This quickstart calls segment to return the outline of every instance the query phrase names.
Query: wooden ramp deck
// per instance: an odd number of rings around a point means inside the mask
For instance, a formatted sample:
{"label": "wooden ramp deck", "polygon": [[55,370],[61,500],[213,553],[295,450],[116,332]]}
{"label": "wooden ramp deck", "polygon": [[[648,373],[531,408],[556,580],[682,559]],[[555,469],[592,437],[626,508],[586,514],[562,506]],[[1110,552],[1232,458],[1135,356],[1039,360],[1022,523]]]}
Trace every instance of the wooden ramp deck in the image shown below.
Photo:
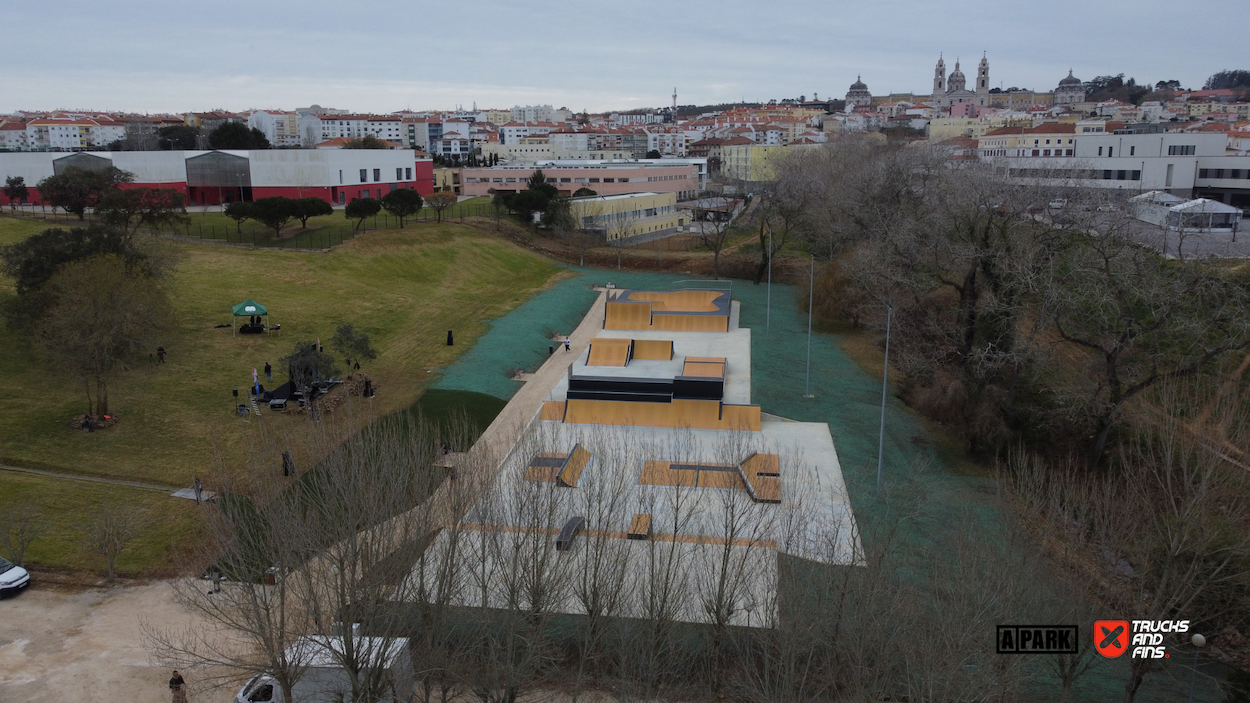
{"label": "wooden ramp deck", "polygon": [[781,503],[779,463],[779,457],[775,454],[764,454],[756,453],[744,460],[740,465],[741,474],[746,484],[747,490],[755,501],[769,503]]}
{"label": "wooden ramp deck", "polygon": [[623,367],[628,364],[632,342],[630,339],[605,338],[595,338],[590,345],[590,351],[586,366],[602,366]]}
{"label": "wooden ramp deck", "polygon": [[760,431],[760,406],[725,404],[718,400],[675,399],[671,402],[643,402],[608,400],[570,399],[565,404],[564,423],[586,424],[703,429]]}

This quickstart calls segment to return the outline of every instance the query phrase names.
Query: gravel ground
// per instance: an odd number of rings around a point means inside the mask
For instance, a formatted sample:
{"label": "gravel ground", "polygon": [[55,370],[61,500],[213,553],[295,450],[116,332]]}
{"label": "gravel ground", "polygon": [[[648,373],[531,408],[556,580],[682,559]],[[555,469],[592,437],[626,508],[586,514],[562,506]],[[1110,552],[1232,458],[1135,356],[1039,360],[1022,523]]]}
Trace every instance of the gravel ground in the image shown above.
{"label": "gravel ground", "polygon": [[[104,589],[61,588],[35,584],[26,592],[0,601],[0,702],[61,703],[68,701],[90,701],[94,703],[157,703],[171,700],[166,684],[170,671],[150,665],[148,652],[141,643],[140,620],[180,627],[191,623],[191,619],[174,601],[169,583],[161,582]],[[188,677],[191,703],[229,702],[230,691],[197,692],[194,680]]]}

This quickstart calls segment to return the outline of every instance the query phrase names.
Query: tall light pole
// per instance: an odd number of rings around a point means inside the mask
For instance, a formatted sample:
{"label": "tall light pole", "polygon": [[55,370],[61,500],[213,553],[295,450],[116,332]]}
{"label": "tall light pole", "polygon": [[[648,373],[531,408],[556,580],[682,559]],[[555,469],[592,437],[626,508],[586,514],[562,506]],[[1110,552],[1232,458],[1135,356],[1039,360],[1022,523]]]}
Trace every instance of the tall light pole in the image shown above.
{"label": "tall light pole", "polygon": [[770,226],[768,241],[768,277],[766,297],[766,335],[770,330],[771,293],[771,283],[772,247],[772,230]]}
{"label": "tall light pole", "polygon": [[1198,650],[1206,645],[1206,640],[1203,635],[1195,633],[1192,637],[1191,641],[1195,648],[1194,653],[1193,667],[1191,670],[1191,679],[1188,697],[1189,702],[1192,703],[1194,696],[1194,692],[1196,677],[1196,671],[1198,663]]}
{"label": "tall light pole", "polygon": [[883,459],[884,433],[888,380],[889,349],[892,318],[892,304],[887,304],[887,334],[885,350],[885,361],[883,369],[883,378],[881,410],[879,432],[878,462],[876,492],[879,497],[883,486]]}
{"label": "tall light pole", "polygon": [[805,398],[811,398],[815,397],[810,393],[811,344],[812,330],[812,319],[814,291],[814,255],[811,254],[809,272],[809,307],[808,324],[807,347],[807,366],[806,371]]}

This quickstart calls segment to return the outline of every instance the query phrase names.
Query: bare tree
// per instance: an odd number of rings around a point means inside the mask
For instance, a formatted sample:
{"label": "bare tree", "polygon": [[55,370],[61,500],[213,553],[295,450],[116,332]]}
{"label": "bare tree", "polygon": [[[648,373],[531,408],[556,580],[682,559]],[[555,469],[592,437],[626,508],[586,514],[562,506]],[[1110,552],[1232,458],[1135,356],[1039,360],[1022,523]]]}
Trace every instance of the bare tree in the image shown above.
{"label": "bare tree", "polygon": [[[731,235],[730,226],[736,213],[732,209],[732,200],[725,198],[705,195],[694,202],[692,230],[697,225],[697,240],[713,254],[713,277],[719,279],[720,255],[728,243]],[[726,213],[726,207],[731,209]]]}
{"label": "bare tree", "polygon": [[[1017,504],[1040,530],[1053,534],[1051,557],[1096,588],[1095,597],[1132,619],[1188,618],[1192,624],[1218,631],[1223,620],[1244,617],[1245,605],[1239,595],[1247,585],[1245,565],[1250,558],[1250,539],[1240,527],[1250,515],[1244,487],[1244,470],[1232,456],[1250,449],[1242,398],[1237,393],[1188,379],[1162,381],[1151,395],[1156,411],[1140,410],[1134,414],[1135,436],[1117,451],[1104,472],[1090,473],[1074,463],[1065,467],[1048,466],[1042,459],[1021,454],[1011,456],[1008,475]],[[1173,662],[1134,658],[1125,688],[1125,702],[1134,700],[1148,674]],[[1079,661],[1067,663],[1068,672],[1081,672]]]}
{"label": "bare tree", "polygon": [[1166,261],[1127,238],[1116,226],[1097,232],[1087,228],[1073,235],[1074,244],[1059,262],[1057,274],[1047,280],[1046,305],[1058,336],[1089,353],[1089,373],[1077,377],[1094,381],[1072,389],[1075,399],[1095,420],[1092,456],[1100,459],[1126,402],[1160,382],[1201,373],[1224,355],[1250,347],[1250,321],[1245,284],[1204,260],[1190,259],[1180,263]]}
{"label": "bare tree", "polygon": [[89,414],[104,415],[109,413],[108,383],[115,373],[153,348],[156,337],[170,322],[173,314],[165,289],[153,279],[136,270],[118,256],[105,255],[65,264],[44,286],[52,302],[42,317],[37,330],[37,342],[46,354],[60,366],[83,379],[86,386]]}
{"label": "bare tree", "polygon": [[617,248],[617,269],[621,270],[622,264],[623,250],[630,238],[635,235],[638,223],[640,218],[636,211],[620,211],[618,212],[603,212],[602,217],[604,236],[607,243]]}
{"label": "bare tree", "polygon": [[0,542],[8,555],[9,560],[19,566],[24,566],[24,557],[31,544],[46,532],[47,524],[38,508],[33,503],[20,503],[3,511],[0,515]]}
{"label": "bare tree", "polygon": [[110,499],[98,506],[82,521],[78,524],[78,528],[84,539],[84,545],[87,550],[104,558],[107,570],[107,582],[110,586],[114,581],[118,558],[138,534],[145,519],[143,511],[134,507],[115,502]]}
{"label": "bare tree", "polygon": [[592,450],[596,459],[596,470],[581,479],[573,502],[574,510],[587,520],[587,532],[571,577],[574,598],[581,616],[578,638],[577,669],[573,697],[575,702],[587,678],[599,674],[601,659],[611,655],[605,651],[613,621],[627,611],[632,570],[630,545],[617,534],[619,526],[628,523],[632,516],[631,501],[634,478],[632,469],[640,459],[634,448],[616,433],[598,431],[582,438],[581,443]]}
{"label": "bare tree", "polygon": [[[427,500],[447,475],[440,466],[440,445],[458,430],[437,427],[403,416],[372,423],[339,448],[334,439],[358,428],[358,421],[349,405],[323,423],[306,427],[304,453],[325,458],[291,485],[275,488],[271,477],[276,467],[258,461],[248,482],[236,482],[209,511],[203,549],[182,566],[188,575],[176,582],[177,599],[208,625],[178,632],[145,623],[145,636],[158,661],[208,669],[219,682],[241,675],[268,672],[289,697],[314,655],[329,658],[345,672],[353,701],[377,701],[391,694],[396,683],[385,664],[402,640],[415,631],[416,616],[406,604],[419,604],[420,581],[411,577],[418,555],[435,527],[435,512]],[[274,457],[295,437],[270,437],[271,447],[262,455]],[[225,579],[221,588],[205,588],[198,576],[206,570]]]}

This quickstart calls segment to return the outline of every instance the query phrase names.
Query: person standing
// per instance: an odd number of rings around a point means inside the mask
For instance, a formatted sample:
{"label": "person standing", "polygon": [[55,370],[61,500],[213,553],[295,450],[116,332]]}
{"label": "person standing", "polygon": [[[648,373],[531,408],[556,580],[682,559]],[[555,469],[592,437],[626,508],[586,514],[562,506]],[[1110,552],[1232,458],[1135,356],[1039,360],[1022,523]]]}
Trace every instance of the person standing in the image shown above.
{"label": "person standing", "polygon": [[195,477],[193,484],[193,488],[196,504],[203,504],[203,483],[199,477]]}
{"label": "person standing", "polygon": [[165,356],[166,352],[164,347],[160,346],[157,350],[157,363],[162,365],[165,361]]}
{"label": "person standing", "polygon": [[273,380],[272,371],[272,366],[267,361],[264,367],[264,372],[266,376],[268,382],[272,384]]}
{"label": "person standing", "polygon": [[168,685],[172,695],[172,703],[187,703],[186,690],[185,681],[178,671],[174,670]]}
{"label": "person standing", "polygon": [[565,335],[564,344],[565,350],[566,352],[571,351],[571,342],[569,337]]}

